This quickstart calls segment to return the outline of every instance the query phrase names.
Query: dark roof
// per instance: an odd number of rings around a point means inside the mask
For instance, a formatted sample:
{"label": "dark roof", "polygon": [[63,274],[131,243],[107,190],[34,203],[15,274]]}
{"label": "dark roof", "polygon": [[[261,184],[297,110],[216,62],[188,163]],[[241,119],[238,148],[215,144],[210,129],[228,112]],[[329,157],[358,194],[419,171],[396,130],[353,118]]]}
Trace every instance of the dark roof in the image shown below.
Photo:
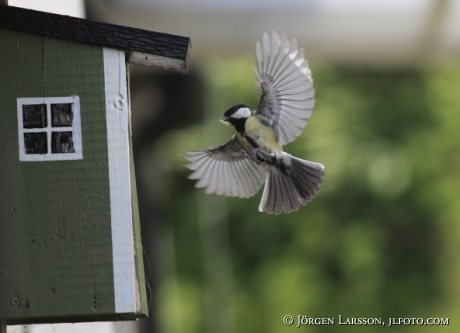
{"label": "dark roof", "polygon": [[0,4],[0,28],[58,38],[77,42],[122,50],[127,53],[128,62],[145,66],[152,66],[184,72],[188,70],[188,63],[191,46],[189,37],[180,36],[101,22],[25,9]]}

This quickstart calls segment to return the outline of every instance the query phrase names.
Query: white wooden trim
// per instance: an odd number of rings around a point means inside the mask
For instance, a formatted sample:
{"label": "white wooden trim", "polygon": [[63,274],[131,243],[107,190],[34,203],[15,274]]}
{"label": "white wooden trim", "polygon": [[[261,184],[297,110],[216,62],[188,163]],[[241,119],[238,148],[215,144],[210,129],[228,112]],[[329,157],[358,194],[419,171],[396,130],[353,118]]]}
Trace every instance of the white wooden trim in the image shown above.
{"label": "white wooden trim", "polygon": [[125,57],[125,52],[107,48],[103,48],[105,85],[107,130],[109,169],[112,236],[115,301],[115,313],[131,313],[136,312],[136,279],[134,257],[134,243],[132,219],[131,185],[130,181],[129,120],[128,93],[127,89]]}

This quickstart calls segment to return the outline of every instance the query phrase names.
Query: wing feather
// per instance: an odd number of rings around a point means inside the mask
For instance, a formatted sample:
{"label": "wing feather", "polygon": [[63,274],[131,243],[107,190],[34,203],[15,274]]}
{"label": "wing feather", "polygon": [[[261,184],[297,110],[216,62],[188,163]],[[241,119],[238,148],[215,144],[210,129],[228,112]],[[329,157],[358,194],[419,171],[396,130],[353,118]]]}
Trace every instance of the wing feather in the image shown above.
{"label": "wing feather", "polygon": [[266,74],[269,70],[269,63],[271,59],[269,58],[272,56],[271,49],[271,45],[270,40],[267,34],[266,33],[263,37],[263,42],[262,47],[264,54],[269,55],[263,59],[263,64],[264,71]]}
{"label": "wing feather", "polygon": [[280,36],[274,31],[270,37],[265,33],[261,42],[256,42],[256,57],[257,69],[253,69],[257,79],[257,88],[262,98],[255,113],[265,116],[277,134],[280,142],[283,146],[292,141],[300,134],[310,118],[315,104],[313,83],[308,63],[305,59],[303,49],[299,49],[295,39],[289,41],[285,35]]}
{"label": "wing feather", "polygon": [[194,172],[188,177],[191,179],[197,179],[196,187],[204,187],[207,194],[214,193],[220,195],[235,197],[251,197],[257,192],[265,181],[266,171],[264,167],[257,165],[240,153],[241,147],[235,137],[226,144],[194,152],[187,152],[186,159],[191,163],[186,166]]}

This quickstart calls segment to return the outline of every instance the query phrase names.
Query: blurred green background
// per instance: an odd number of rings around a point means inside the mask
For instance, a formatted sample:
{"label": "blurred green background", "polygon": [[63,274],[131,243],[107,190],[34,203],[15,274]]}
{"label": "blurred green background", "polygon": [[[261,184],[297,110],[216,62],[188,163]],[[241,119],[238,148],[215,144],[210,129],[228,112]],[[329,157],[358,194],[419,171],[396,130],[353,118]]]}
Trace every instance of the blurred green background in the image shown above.
{"label": "blurred green background", "polygon": [[[145,162],[148,186],[151,190],[159,216],[156,272],[157,276],[155,296],[152,304],[160,332],[294,332],[298,314],[314,318],[334,318],[335,326],[303,326],[297,329],[303,332],[372,332],[384,330],[395,332],[426,332],[455,331],[459,329],[459,261],[458,257],[460,206],[459,198],[460,125],[460,62],[454,59],[421,68],[385,70],[332,66],[317,59],[310,59],[317,101],[314,113],[302,135],[284,149],[295,156],[325,164],[326,178],[318,195],[311,203],[288,215],[270,216],[257,211],[261,193],[250,199],[227,198],[204,194],[203,190],[194,188],[195,181],[189,179],[183,152],[225,143],[233,133],[232,128],[219,125],[218,120],[229,106],[243,102],[255,109],[259,99],[251,69],[254,65],[253,55],[216,58],[201,67],[195,74],[203,83],[202,115],[191,124],[165,133],[153,145]],[[449,318],[449,326],[400,325],[391,327],[338,325],[339,315],[348,318],[381,318],[387,325],[390,318]],[[292,326],[283,325],[282,318],[289,314],[296,320]],[[189,111],[185,108],[176,110],[178,117]]]}

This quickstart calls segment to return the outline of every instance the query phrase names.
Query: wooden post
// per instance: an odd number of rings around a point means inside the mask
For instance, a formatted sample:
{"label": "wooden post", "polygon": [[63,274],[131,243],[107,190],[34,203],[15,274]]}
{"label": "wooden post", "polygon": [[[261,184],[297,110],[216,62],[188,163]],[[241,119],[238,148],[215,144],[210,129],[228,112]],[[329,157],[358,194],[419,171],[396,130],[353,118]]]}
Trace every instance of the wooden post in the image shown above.
{"label": "wooden post", "polygon": [[[7,328],[6,321],[5,321],[0,318],[0,333],[7,333]],[[0,5],[8,5],[8,0],[0,0]]]}
{"label": "wooden post", "polygon": [[[0,333],[7,333],[7,328],[6,321],[5,321],[0,318]],[[0,5],[8,5],[8,0],[0,0]]]}
{"label": "wooden post", "polygon": [[[5,321],[0,318],[0,333],[7,333],[7,326]],[[8,0],[0,0],[0,5],[8,5]]]}
{"label": "wooden post", "polygon": [[[6,328],[6,322],[0,318],[0,333],[6,333],[7,329]],[[0,0],[0,6],[3,5],[8,6],[8,0]]]}

